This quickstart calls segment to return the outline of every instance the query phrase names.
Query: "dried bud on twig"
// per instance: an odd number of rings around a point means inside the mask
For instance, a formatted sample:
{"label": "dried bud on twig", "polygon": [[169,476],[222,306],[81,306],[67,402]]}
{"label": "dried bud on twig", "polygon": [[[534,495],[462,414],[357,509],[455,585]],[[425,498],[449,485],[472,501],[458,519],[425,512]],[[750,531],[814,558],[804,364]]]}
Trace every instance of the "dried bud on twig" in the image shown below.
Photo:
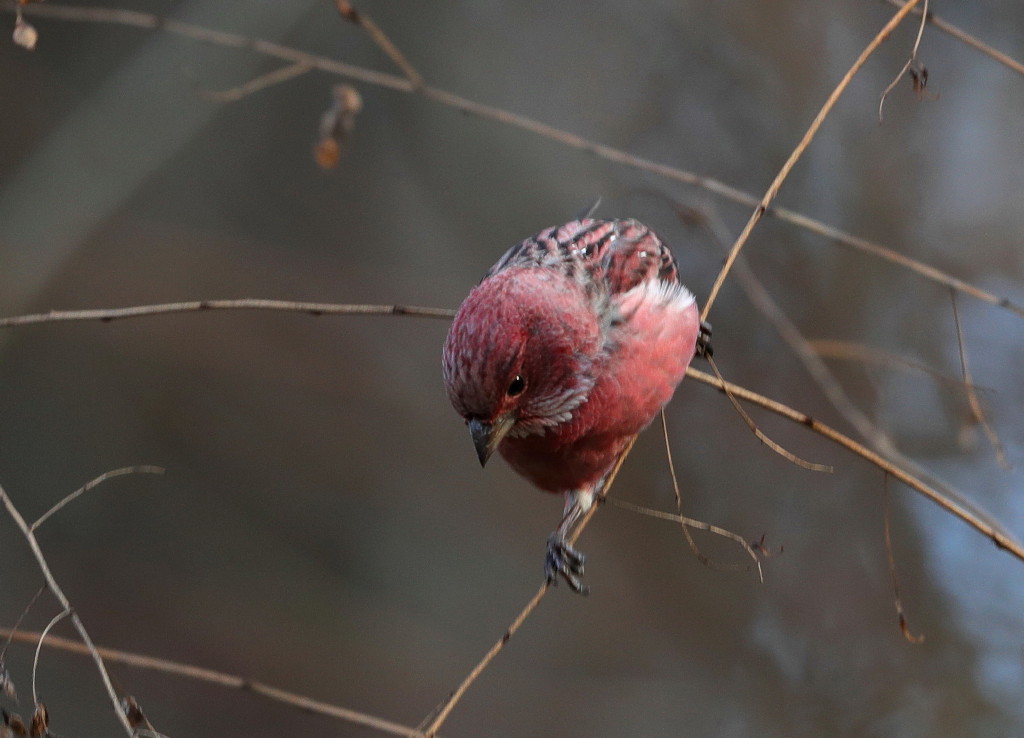
{"label": "dried bud on twig", "polygon": [[16,18],[14,30],[12,36],[14,43],[28,50],[34,50],[38,39],[38,32],[32,25],[26,22],[19,11]]}
{"label": "dried bud on twig", "polygon": [[130,696],[125,696],[121,698],[121,706],[129,723],[132,728],[143,727],[152,730],[153,727],[144,714],[134,697]]}
{"label": "dried bud on twig", "polygon": [[31,722],[29,735],[33,738],[44,738],[50,735],[48,728],[49,726],[49,718],[47,709],[43,703],[39,701],[34,711]]}
{"label": "dried bud on twig", "polygon": [[321,168],[330,169],[336,166],[345,145],[353,132],[356,115],[362,110],[362,100],[358,90],[348,85],[336,85],[332,91],[332,104],[320,119],[319,138],[314,148],[314,159]]}

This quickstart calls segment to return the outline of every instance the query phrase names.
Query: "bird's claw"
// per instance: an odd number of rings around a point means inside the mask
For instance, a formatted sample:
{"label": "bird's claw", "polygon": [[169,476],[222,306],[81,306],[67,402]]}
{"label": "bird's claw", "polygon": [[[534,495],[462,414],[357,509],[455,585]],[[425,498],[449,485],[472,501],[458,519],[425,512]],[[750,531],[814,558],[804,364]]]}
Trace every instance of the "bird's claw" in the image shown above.
{"label": "bird's claw", "polygon": [[582,595],[589,595],[590,588],[582,583],[581,578],[584,573],[585,556],[569,544],[563,536],[556,532],[548,538],[545,560],[545,575],[548,582],[556,586],[559,578],[563,578],[573,591]]}
{"label": "bird's claw", "polygon": [[713,356],[713,349],[711,345],[711,341],[712,329],[710,323],[705,321],[701,321],[697,338],[695,351],[695,355],[708,359]]}

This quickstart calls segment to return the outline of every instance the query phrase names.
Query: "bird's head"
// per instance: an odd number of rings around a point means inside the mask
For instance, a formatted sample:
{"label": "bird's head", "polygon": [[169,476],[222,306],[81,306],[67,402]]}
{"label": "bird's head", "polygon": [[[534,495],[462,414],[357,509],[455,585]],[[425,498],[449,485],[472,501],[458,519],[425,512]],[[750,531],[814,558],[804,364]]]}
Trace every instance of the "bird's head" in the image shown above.
{"label": "bird's head", "polygon": [[454,319],[443,348],[443,373],[446,389],[453,406],[468,424],[481,465],[485,463],[506,436],[519,437],[539,433],[572,419],[572,411],[585,401],[593,384],[592,367],[601,346],[601,329],[590,302],[579,286],[556,271],[539,268],[509,268],[487,278],[469,294]]}

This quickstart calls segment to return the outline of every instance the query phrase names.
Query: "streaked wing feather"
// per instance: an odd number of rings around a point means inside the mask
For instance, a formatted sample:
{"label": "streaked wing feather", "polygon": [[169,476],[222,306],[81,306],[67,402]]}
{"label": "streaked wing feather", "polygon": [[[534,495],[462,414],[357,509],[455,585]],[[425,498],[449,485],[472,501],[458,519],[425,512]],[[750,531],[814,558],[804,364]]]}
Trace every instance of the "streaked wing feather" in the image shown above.
{"label": "streaked wing feather", "polygon": [[635,220],[604,220],[582,219],[546,229],[514,246],[487,272],[484,279],[501,270],[518,267],[538,267],[558,269],[585,286],[587,291],[611,295],[625,293],[644,281],[653,280],[672,283],[679,282],[676,264],[670,251],[650,229]]}

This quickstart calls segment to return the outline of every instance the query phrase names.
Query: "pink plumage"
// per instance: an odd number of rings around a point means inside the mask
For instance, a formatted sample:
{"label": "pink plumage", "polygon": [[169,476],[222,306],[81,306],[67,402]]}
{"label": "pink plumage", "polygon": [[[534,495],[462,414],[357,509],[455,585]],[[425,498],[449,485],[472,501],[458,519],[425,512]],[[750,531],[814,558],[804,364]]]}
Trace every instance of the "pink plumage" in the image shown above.
{"label": "pink plumage", "polygon": [[514,469],[544,491],[566,493],[566,507],[562,522],[549,539],[545,567],[549,582],[562,576],[577,592],[587,591],[580,581],[584,558],[566,543],[566,535],[591,502],[595,492],[631,438],[649,424],[671,397],[695,353],[710,354],[709,329],[701,323],[693,295],[679,282],[676,264],[669,250],[651,230],[634,220],[580,220],[545,230],[510,249],[469,294],[454,319],[443,349],[443,375],[449,398],[470,429],[482,465],[496,448]]}

